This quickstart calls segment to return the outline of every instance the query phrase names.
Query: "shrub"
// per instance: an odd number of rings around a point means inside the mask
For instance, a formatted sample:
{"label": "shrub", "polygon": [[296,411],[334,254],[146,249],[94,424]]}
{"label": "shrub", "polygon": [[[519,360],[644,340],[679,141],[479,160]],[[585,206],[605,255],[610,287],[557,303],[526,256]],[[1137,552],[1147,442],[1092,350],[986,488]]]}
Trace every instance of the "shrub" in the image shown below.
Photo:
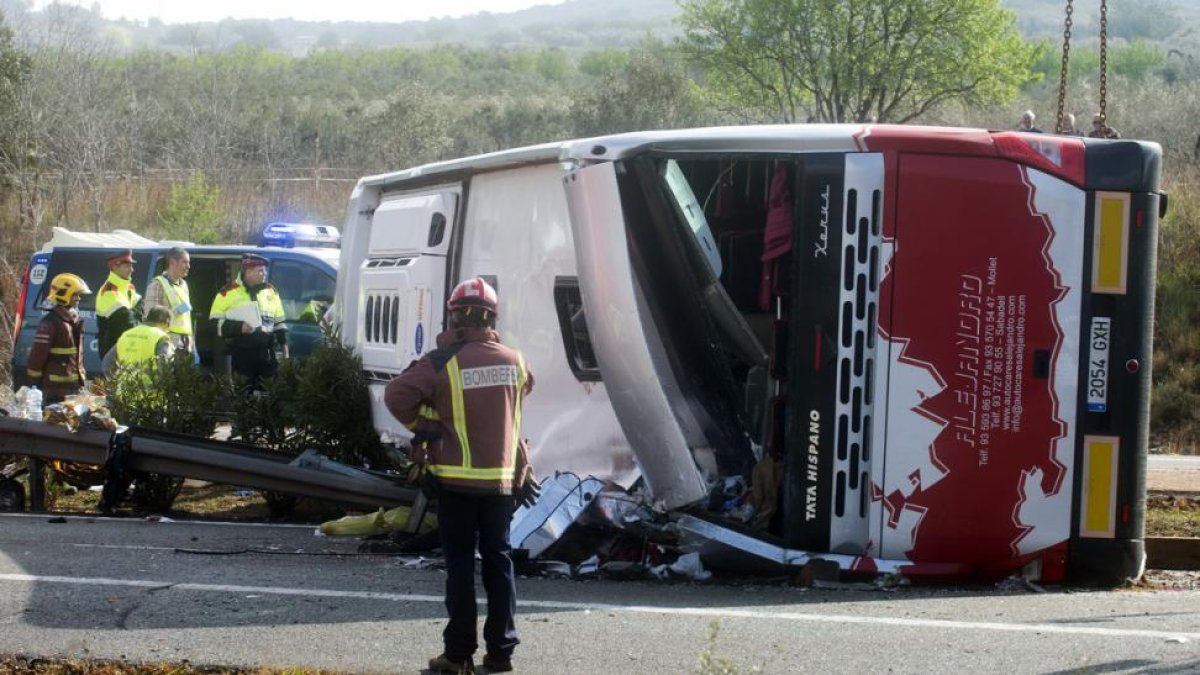
{"label": "shrub", "polygon": [[167,205],[157,213],[159,223],[168,238],[180,240],[189,240],[199,244],[207,244],[218,243],[221,237],[220,226],[223,217],[217,203],[220,195],[220,188],[208,183],[203,172],[197,171],[192,172],[186,183],[172,185]]}
{"label": "shrub", "polygon": [[1154,378],[1151,413],[1154,441],[1176,451],[1194,453],[1200,440],[1200,336],[1196,329],[1200,324],[1200,187],[1182,181],[1171,197],[1170,212],[1161,224],[1156,298]]}
{"label": "shrub", "polygon": [[[120,368],[106,383],[109,406],[114,419],[125,425],[208,438],[215,430],[217,419],[214,411],[226,390],[221,381],[195,367],[190,354],[181,352],[161,365],[155,361],[147,364]],[[141,474],[136,479],[133,501],[139,507],[154,511],[167,511],[182,487],[183,478],[154,474]]]}
{"label": "shrub", "polygon": [[386,457],[371,418],[371,401],[360,358],[328,331],[321,344],[302,361],[289,360],[282,363],[276,376],[263,382],[263,391],[256,393],[239,386],[235,399],[237,436],[261,446],[293,457],[310,448],[336,461],[357,466],[382,467]]}

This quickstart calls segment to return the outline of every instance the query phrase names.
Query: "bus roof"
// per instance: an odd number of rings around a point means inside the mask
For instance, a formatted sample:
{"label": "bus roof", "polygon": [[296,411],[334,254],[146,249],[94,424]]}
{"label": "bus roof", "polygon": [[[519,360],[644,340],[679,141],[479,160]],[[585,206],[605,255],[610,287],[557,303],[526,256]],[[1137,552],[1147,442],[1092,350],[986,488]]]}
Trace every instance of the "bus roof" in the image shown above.
{"label": "bus roof", "polygon": [[[359,186],[378,186],[425,177],[453,174],[464,171],[481,172],[556,161],[573,162],[614,161],[648,149],[717,152],[726,151],[755,152],[848,152],[864,150],[861,140],[873,130],[888,130],[892,125],[840,124],[783,124],[779,125],[753,125],[631,132],[605,136],[569,140],[506,150],[427,164],[393,172],[364,177],[359,182]],[[982,129],[905,126],[904,130],[925,133],[934,138],[945,135],[968,136],[978,140],[986,139],[990,133]]]}

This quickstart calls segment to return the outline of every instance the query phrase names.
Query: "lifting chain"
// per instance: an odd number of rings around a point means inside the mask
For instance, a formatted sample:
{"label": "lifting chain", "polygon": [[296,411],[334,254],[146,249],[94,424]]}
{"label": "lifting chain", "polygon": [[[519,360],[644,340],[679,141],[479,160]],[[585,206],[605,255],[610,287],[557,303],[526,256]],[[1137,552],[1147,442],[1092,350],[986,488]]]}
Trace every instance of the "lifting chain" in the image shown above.
{"label": "lifting chain", "polygon": [[[1055,130],[1057,134],[1063,132],[1069,65],[1070,41],[1072,33],[1073,15],[1073,0],[1066,0],[1065,19],[1061,65],[1056,124]],[[1104,104],[1103,102],[1104,94],[1102,94],[1101,110],[1103,111]],[[1104,91],[1104,79],[1102,74],[1102,92]],[[1102,17],[1102,23],[1107,20]],[[1103,65],[1100,71],[1104,72]],[[1102,61],[1106,57],[1102,56]]]}
{"label": "lifting chain", "polygon": [[1101,0],[1100,7],[1100,30],[1099,34],[1100,46],[1100,60],[1099,64],[1100,76],[1099,105],[1099,114],[1102,125],[1107,128],[1107,116],[1106,112],[1107,102],[1107,29],[1108,25],[1107,8],[1107,0]]}

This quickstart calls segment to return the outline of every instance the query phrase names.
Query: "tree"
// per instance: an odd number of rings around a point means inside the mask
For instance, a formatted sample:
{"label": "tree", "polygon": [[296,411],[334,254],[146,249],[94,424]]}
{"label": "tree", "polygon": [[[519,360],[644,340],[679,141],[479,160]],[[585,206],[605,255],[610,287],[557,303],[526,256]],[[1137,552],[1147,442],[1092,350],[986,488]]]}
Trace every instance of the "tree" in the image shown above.
{"label": "tree", "polygon": [[1012,13],[1001,8],[999,0],[682,0],[683,45],[686,52],[707,70],[709,92],[732,109],[778,122],[815,121],[909,121],[941,104],[953,101],[975,104],[1001,102],[1015,96],[1018,87],[1031,79],[1030,68],[1037,50],[1019,37]]}
{"label": "tree", "polygon": [[0,166],[6,166],[7,162],[18,160],[23,151],[12,143],[17,138],[16,127],[19,123],[20,94],[29,77],[31,67],[29,57],[14,46],[12,32],[5,23],[4,14],[0,11]]}
{"label": "tree", "polygon": [[656,40],[647,40],[637,48],[610,62],[596,61],[591,67],[608,70],[601,75],[599,84],[588,83],[577,95],[571,111],[578,135],[598,135],[637,130],[675,128],[699,125],[707,120],[697,87],[675,51]]}
{"label": "tree", "polygon": [[218,205],[220,192],[219,188],[208,184],[203,173],[195,170],[190,176],[187,182],[172,185],[167,205],[157,214],[159,222],[167,236],[172,239],[189,240],[199,244],[217,243],[220,238],[220,225],[223,217]]}

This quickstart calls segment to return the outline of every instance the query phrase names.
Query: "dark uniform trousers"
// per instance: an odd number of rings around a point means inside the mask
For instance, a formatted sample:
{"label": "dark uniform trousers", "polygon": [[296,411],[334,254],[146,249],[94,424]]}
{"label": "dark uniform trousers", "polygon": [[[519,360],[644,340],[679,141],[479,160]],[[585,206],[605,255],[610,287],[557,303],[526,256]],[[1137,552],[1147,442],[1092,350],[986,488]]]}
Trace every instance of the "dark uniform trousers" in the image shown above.
{"label": "dark uniform trousers", "polygon": [[483,634],[488,653],[510,657],[519,642],[515,626],[516,596],[514,572],[508,535],[509,525],[514,508],[513,497],[509,495],[483,495],[442,490],[438,494],[438,523],[447,571],[445,599],[449,620],[443,634],[446,655],[453,660],[466,660],[478,647],[476,630],[477,612],[475,585],[475,544],[477,540],[482,566],[482,581],[486,593],[488,609]]}
{"label": "dark uniform trousers", "polygon": [[230,351],[232,372],[242,375],[247,378],[247,386],[254,391],[262,388],[262,381],[275,376],[278,369],[278,361],[273,350],[268,347],[255,347],[249,348],[234,346]]}

